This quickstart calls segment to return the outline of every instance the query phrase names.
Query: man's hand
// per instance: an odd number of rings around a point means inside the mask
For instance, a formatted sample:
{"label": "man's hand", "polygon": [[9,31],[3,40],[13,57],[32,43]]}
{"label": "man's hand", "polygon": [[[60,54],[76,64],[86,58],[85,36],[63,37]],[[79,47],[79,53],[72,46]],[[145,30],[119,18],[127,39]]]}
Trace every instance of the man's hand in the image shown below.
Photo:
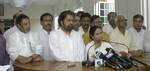
{"label": "man's hand", "polygon": [[128,58],[129,54],[126,52],[123,51],[118,53],[121,54],[122,57]]}
{"label": "man's hand", "polygon": [[141,50],[132,50],[134,51],[130,51],[131,55],[134,57],[141,57],[143,53],[143,51]]}
{"label": "man's hand", "polygon": [[36,54],[33,54],[32,57],[34,62],[41,61],[43,61],[43,59],[40,55]]}
{"label": "man's hand", "polygon": [[29,63],[32,61],[32,57],[30,57],[18,56],[16,60],[17,62],[22,63],[24,64]]}

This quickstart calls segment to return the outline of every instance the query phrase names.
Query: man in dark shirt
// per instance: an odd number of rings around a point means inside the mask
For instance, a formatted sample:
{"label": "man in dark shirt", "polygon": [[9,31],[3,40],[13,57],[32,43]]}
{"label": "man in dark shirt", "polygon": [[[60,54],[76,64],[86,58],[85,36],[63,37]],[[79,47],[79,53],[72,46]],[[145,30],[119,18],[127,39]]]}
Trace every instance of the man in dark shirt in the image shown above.
{"label": "man in dark shirt", "polygon": [[0,65],[8,65],[9,63],[9,59],[10,61],[8,53],[6,51],[6,41],[4,37],[3,38],[3,34],[1,28],[0,29]]}

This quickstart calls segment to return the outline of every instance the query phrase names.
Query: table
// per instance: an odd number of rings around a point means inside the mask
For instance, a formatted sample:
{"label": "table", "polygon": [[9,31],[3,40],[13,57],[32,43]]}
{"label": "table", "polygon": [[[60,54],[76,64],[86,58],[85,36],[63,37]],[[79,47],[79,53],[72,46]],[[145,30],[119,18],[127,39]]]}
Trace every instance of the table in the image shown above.
{"label": "table", "polygon": [[[46,61],[42,62],[37,62],[25,64],[16,63],[14,64],[15,70],[16,71],[117,71],[112,69],[113,68],[105,67],[96,68],[94,67],[85,67],[81,65],[83,64],[76,62],[77,63],[65,62],[51,62]],[[138,58],[138,59],[143,61],[144,62],[148,64],[147,70],[145,71],[150,70],[150,54],[145,54],[142,58]],[[126,71],[135,71],[135,68],[133,67],[130,69]],[[147,69],[143,66],[142,65],[142,71],[143,71],[143,69]]]}

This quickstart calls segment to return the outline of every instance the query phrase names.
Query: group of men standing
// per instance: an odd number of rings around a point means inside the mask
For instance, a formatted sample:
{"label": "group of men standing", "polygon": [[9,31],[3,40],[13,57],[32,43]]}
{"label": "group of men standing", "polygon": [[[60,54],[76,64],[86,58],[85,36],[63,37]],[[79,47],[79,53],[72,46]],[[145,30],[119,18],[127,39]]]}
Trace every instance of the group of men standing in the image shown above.
{"label": "group of men standing", "polygon": [[[53,22],[54,18],[50,13],[45,13],[41,15],[40,20],[40,21],[42,28],[39,32],[35,33],[31,32],[30,28],[30,18],[26,15],[21,12],[18,13],[14,15],[14,27],[11,28],[4,33],[5,40],[3,37],[2,41],[6,43],[0,43],[0,44],[4,45],[6,45],[1,47],[6,47],[5,49],[1,49],[0,51],[7,51],[5,55],[8,56],[9,53],[9,57],[5,58],[5,60],[10,57],[11,63],[15,62],[26,63],[27,63],[46,60],[47,61],[63,61],[80,62],[84,60],[85,60],[86,52],[86,45],[92,41],[91,36],[89,33],[90,29],[90,27],[97,26],[101,27],[103,31],[102,32],[102,40],[108,43],[112,44],[113,49],[117,52],[123,55],[130,53],[134,56],[141,56],[144,51],[144,41],[147,40],[143,38],[145,38],[146,31],[143,27],[143,23],[144,19],[143,16],[138,14],[133,17],[133,27],[129,28],[129,31],[127,28],[127,19],[122,15],[118,15],[114,12],[110,12],[107,17],[108,19],[108,23],[110,23],[105,25],[101,24],[103,23],[100,17],[94,15],[92,16],[88,13],[83,12],[75,13],[69,10],[67,10],[60,13],[58,20],[59,27],[58,30],[54,30],[54,26]],[[3,62],[1,58],[3,57],[0,57],[0,64]]]}

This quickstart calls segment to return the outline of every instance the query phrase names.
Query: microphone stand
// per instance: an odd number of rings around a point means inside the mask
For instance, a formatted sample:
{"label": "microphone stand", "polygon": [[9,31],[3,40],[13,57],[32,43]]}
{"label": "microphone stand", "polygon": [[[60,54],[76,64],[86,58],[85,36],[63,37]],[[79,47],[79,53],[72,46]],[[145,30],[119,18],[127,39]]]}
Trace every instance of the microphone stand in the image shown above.
{"label": "microphone stand", "polygon": [[89,51],[94,45],[94,44],[90,46],[87,52],[87,60],[82,62],[82,65],[85,66],[93,66],[94,64],[94,62],[91,62],[89,59]]}

